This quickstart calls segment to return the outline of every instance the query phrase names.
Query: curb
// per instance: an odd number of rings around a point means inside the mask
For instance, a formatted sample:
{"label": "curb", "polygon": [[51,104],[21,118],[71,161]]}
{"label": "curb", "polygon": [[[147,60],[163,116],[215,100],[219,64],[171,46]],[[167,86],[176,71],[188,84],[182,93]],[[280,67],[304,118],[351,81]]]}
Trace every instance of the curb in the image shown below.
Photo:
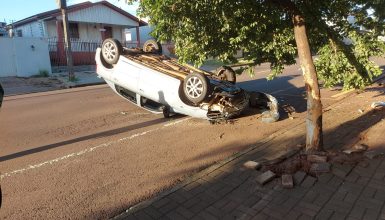
{"label": "curb", "polygon": [[76,88],[89,86],[100,85],[106,84],[106,82],[104,81],[102,82],[88,83],[80,84],[70,85],[66,85],[67,88]]}
{"label": "curb", "polygon": [[65,87],[61,88],[55,89],[44,91],[29,92],[25,93],[18,93],[6,95],[4,95],[4,98],[8,97],[10,98],[15,96],[28,95],[40,93],[53,92],[58,91],[62,91],[68,89],[75,88],[79,88],[83,87],[92,86],[103,85],[107,83],[105,82],[99,82],[97,83],[88,83],[75,85],[71,86],[65,85]]}

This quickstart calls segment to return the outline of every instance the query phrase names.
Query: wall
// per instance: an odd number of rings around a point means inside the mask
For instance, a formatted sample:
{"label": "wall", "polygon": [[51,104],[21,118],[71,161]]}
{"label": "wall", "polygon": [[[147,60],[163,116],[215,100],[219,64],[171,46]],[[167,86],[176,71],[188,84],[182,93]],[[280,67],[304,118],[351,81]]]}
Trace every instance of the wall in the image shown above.
{"label": "wall", "polygon": [[[153,39],[152,35],[151,37],[150,34],[151,30],[152,32],[152,27],[150,26],[142,26],[140,27],[139,28],[139,32],[140,40],[141,44],[142,44],[149,39]],[[136,28],[129,28],[131,29],[126,29],[127,32],[128,30],[131,34],[132,42],[137,42],[137,39]]]}
{"label": "wall", "polygon": [[2,48],[0,51],[0,77],[9,76],[13,76],[26,77],[38,74],[40,70],[45,70],[52,74],[50,60],[48,49],[48,43],[46,40],[38,38],[0,38],[0,48]]}
{"label": "wall", "polygon": [[18,37],[17,36],[17,30],[21,30],[22,32],[22,37],[44,37],[44,29],[43,22],[41,21],[35,21],[15,28],[14,32],[14,36]]}
{"label": "wall", "polygon": [[[131,19],[127,17],[108,7],[101,5],[95,5],[95,6],[88,8],[68,13],[68,18],[70,22],[76,21],[79,22],[99,23],[106,24],[111,24],[127,26],[138,26],[138,22]],[[61,19],[61,16],[58,17]]]}
{"label": "wall", "polygon": [[121,42],[123,41],[123,37],[122,39],[123,33],[122,28],[118,26],[112,26],[112,30],[113,32],[112,34],[113,38],[114,38],[120,41]]}
{"label": "wall", "polygon": [[[96,42],[101,42],[102,40],[102,35],[100,31],[100,29],[104,26],[103,24],[91,23],[80,23],[79,21],[78,25],[79,37],[80,38],[75,40],[77,41]],[[57,33],[56,22],[48,21],[50,22],[46,22],[46,30],[48,38],[53,38],[57,37]],[[122,26],[112,25],[105,25],[107,26],[111,26],[112,28],[113,33],[113,38],[120,40],[118,41],[122,41],[123,37],[122,39],[123,33]]]}
{"label": "wall", "polygon": [[57,37],[57,34],[56,21],[46,21],[45,23],[45,27],[47,35],[46,37],[51,38],[53,37]]}

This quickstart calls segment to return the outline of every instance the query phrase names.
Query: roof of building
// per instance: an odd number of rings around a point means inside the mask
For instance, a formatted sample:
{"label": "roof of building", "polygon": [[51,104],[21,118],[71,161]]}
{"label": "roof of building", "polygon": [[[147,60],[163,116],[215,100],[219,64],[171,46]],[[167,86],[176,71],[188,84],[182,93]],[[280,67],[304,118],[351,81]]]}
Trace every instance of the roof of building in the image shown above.
{"label": "roof of building", "polygon": [[[141,20],[135,16],[120,8],[106,1],[102,1],[93,3],[89,1],[85,2],[69,6],[67,6],[67,13],[69,13],[84,9],[95,6],[96,5],[103,5],[110,8],[127,17],[139,23],[139,26],[146,26],[147,24],[146,22]],[[20,26],[25,24],[39,20],[56,17],[61,15],[61,10],[59,9],[56,9],[52,10],[37,14],[15,22],[11,25],[14,27]]]}

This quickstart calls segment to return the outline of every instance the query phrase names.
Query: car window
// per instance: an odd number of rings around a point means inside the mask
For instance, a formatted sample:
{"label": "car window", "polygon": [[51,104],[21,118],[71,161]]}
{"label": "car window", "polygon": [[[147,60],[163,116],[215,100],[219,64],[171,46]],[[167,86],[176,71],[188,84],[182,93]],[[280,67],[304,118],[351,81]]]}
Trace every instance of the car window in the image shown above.
{"label": "car window", "polygon": [[140,101],[141,106],[152,111],[161,112],[162,112],[164,105],[162,104],[147,98],[143,97],[141,97],[140,99],[141,103]]}
{"label": "car window", "polygon": [[136,93],[134,93],[134,92],[124,88],[118,85],[115,85],[116,91],[128,100],[136,104],[137,99],[136,98]]}

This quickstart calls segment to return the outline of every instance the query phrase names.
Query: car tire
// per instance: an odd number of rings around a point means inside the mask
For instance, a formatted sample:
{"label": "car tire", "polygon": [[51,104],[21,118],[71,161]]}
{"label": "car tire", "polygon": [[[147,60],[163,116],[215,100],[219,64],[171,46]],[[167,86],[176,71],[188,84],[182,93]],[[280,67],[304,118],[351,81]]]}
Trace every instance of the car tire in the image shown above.
{"label": "car tire", "polygon": [[162,52],[162,47],[160,43],[152,39],[145,41],[144,45],[143,46],[143,51],[145,52],[156,53],[161,54]]}
{"label": "car tire", "polygon": [[201,73],[194,72],[187,75],[183,82],[183,90],[185,95],[188,100],[195,104],[199,104],[203,101],[208,97],[211,86],[207,77],[207,76]]}
{"label": "car tire", "polygon": [[236,82],[236,74],[234,70],[231,67],[227,66],[222,66],[216,70],[216,76],[220,78],[222,80],[227,81],[233,84],[237,83]]}
{"label": "car tire", "polygon": [[121,54],[122,54],[123,48],[121,44],[118,40],[110,38],[109,38],[105,40],[104,39],[102,46],[102,56],[105,62],[112,65],[117,63]]}

